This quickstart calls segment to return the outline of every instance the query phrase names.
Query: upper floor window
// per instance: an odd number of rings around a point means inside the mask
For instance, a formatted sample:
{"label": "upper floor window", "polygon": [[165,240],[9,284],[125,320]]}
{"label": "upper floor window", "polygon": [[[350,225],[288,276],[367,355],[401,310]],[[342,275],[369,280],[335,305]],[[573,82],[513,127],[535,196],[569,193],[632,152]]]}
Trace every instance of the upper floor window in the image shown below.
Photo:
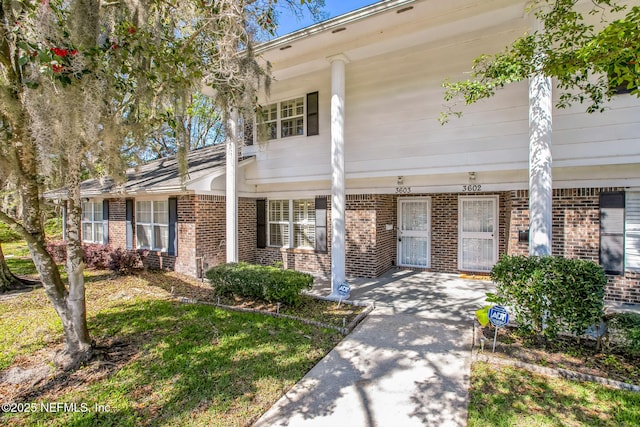
{"label": "upper floor window", "polygon": [[271,104],[261,107],[259,114],[259,119],[258,136],[260,140],[271,140],[304,135],[306,130],[307,136],[318,135],[318,92],[314,92],[306,95],[306,97],[300,97]]}
{"label": "upper floor window", "polygon": [[103,243],[104,239],[103,210],[103,202],[88,201],[82,203],[82,241],[89,243]]}
{"label": "upper floor window", "polygon": [[314,248],[315,242],[315,207],[313,199],[306,199],[302,200],[270,200],[268,206],[268,230],[269,246],[300,248]]}
{"label": "upper floor window", "polygon": [[137,249],[150,249],[160,251],[167,251],[169,246],[169,204],[167,199],[162,201],[136,201],[136,211],[135,209]]}

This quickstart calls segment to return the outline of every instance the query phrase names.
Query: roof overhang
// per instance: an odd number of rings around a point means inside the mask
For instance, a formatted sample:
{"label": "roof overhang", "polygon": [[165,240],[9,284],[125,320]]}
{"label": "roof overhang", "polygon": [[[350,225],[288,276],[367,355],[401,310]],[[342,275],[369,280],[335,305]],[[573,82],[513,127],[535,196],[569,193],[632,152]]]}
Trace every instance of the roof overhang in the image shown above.
{"label": "roof overhang", "polygon": [[337,54],[343,54],[352,62],[418,46],[447,44],[454,40],[458,41],[479,38],[487,28],[506,26],[526,30],[528,23],[525,18],[526,0],[513,0],[390,0],[380,2],[258,45],[255,51],[265,62],[270,62],[274,80],[281,80],[329,68],[328,58]]}

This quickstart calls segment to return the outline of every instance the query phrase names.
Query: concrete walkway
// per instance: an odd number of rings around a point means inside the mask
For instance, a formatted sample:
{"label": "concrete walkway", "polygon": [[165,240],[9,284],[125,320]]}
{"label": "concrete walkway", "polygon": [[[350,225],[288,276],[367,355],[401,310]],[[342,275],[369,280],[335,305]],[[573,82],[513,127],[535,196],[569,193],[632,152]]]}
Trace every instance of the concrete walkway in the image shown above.
{"label": "concrete walkway", "polygon": [[[375,280],[362,279],[351,281],[353,301],[375,301],[376,309],[297,384],[254,424],[258,427],[283,426],[318,426],[345,427],[374,426],[380,427],[429,426],[466,426],[471,352],[473,312],[483,305],[485,293],[493,288],[491,283],[464,279],[454,275],[394,270]],[[322,284],[313,290],[322,295],[328,295],[328,284]]]}

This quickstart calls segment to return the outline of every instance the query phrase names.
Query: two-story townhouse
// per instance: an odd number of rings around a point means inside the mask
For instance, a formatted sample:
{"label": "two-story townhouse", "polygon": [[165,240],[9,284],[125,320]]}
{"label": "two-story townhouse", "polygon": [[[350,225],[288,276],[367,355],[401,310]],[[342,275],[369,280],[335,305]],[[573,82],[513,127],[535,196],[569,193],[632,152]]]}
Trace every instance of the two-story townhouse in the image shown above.
{"label": "two-story townhouse", "polygon": [[[330,274],[336,262],[332,247],[339,244],[347,276],[374,277],[395,266],[459,273],[487,273],[501,254],[529,254],[529,150],[531,135],[530,81],[512,85],[490,99],[464,109],[464,116],[443,126],[437,120],[444,108],[442,81],[446,79],[462,79],[477,55],[498,51],[535,25],[524,1],[501,0],[482,2],[463,0],[447,1],[383,1],[263,44],[256,51],[271,64],[274,79],[269,96],[263,96],[257,144],[243,149],[244,155],[254,155],[256,160],[241,171],[239,195],[255,199],[258,217],[255,262],[283,261],[287,267]],[[600,261],[612,276],[607,298],[640,301],[640,226],[640,145],[639,100],[627,94],[617,96],[604,113],[587,114],[583,105],[552,111],[552,245],[552,254]],[[336,242],[334,233],[344,234]]]}
{"label": "two-story townhouse", "polygon": [[[231,245],[239,260],[265,264],[280,262],[286,267],[332,276],[339,281],[346,277],[375,277],[395,266],[444,272],[480,274],[488,272],[501,254],[529,253],[529,162],[531,133],[540,124],[530,120],[530,81],[506,87],[493,98],[465,108],[463,117],[443,126],[437,120],[444,108],[442,80],[462,78],[478,54],[497,52],[534,25],[523,1],[427,0],[385,0],[259,45],[255,51],[271,65],[274,79],[269,94],[263,96],[252,144],[242,147],[242,161],[234,168],[235,186],[225,184],[225,161],[217,156],[210,170],[171,188],[144,189],[144,182],[134,191],[116,194],[108,188],[86,195],[93,201],[110,200],[108,238],[116,245],[138,248],[156,245],[143,240],[145,219],[155,219],[155,201],[167,201],[167,224],[175,229],[171,250],[154,246],[156,259],[166,259],[171,268],[196,275],[201,265],[209,266],[229,259],[223,247]],[[607,299],[640,303],[640,100],[625,93],[615,98],[604,113],[586,114],[582,105],[552,112],[551,140],[552,164],[551,250],[552,254],[600,261],[610,275]],[[235,222],[235,238],[224,227]],[[225,205],[239,212],[226,217]]]}

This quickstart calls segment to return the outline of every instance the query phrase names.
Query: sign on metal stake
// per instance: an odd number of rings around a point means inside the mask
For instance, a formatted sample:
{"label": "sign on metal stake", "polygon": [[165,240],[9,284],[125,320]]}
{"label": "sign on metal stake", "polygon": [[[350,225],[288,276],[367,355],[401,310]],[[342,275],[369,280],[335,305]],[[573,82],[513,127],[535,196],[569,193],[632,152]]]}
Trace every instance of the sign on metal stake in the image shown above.
{"label": "sign on metal stake", "polygon": [[495,326],[495,330],[493,343],[493,347],[492,351],[495,352],[498,328],[502,327],[507,325],[509,321],[509,316],[507,311],[504,307],[496,305],[490,308],[488,312],[488,316],[491,323]]}
{"label": "sign on metal stake", "polygon": [[338,306],[339,309],[342,300],[347,297],[350,293],[350,287],[348,283],[346,282],[342,282],[338,287],[337,291],[339,296],[340,296]]}

